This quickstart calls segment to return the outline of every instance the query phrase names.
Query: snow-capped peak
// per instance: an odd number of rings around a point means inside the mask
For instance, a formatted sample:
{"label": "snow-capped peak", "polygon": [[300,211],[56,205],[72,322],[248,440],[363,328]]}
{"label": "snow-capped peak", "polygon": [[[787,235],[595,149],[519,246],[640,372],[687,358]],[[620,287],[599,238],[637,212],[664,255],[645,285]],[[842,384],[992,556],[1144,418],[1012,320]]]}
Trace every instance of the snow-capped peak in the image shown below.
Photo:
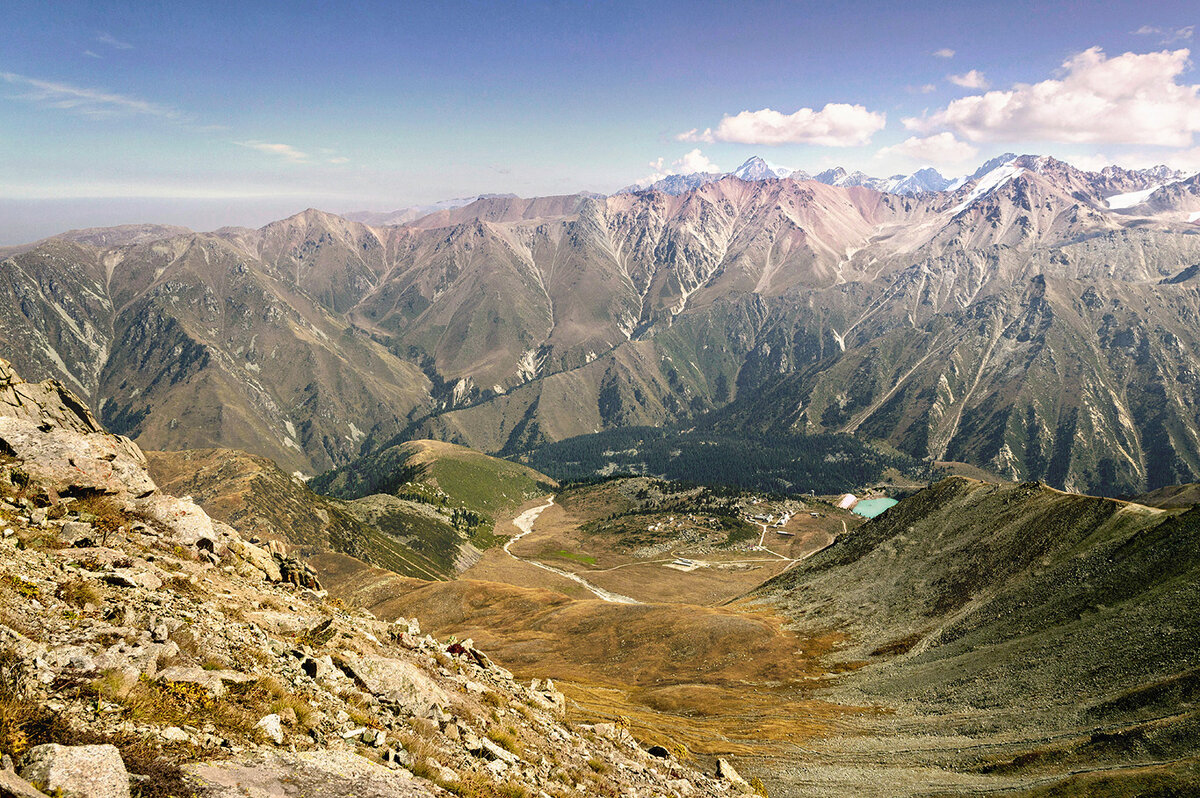
{"label": "snow-capped peak", "polygon": [[771,164],[758,156],[752,156],[740,166],[730,174],[743,180],[752,181],[790,177],[796,170]]}
{"label": "snow-capped peak", "polygon": [[980,171],[976,171],[975,185],[964,200],[950,210],[950,214],[955,215],[960,213],[973,203],[996,190],[1012,179],[1024,172],[1024,168],[1016,164],[1017,156],[1009,155],[1007,161],[995,163],[1001,159],[993,159],[984,166],[992,165],[991,169],[980,175]]}

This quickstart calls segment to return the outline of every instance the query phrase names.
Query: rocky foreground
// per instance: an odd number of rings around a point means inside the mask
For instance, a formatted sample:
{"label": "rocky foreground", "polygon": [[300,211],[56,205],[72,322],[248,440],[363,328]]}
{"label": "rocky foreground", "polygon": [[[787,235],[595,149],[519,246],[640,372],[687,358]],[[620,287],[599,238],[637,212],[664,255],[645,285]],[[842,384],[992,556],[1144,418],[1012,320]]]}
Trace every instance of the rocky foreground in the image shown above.
{"label": "rocky foreground", "polygon": [[130,796],[478,796],[672,796],[737,794],[753,790],[726,765],[712,778],[679,761],[683,751],[642,745],[617,724],[572,724],[562,695],[549,680],[523,685],[466,640],[439,641],[421,634],[416,618],[388,623],[328,600],[311,570],[276,543],[259,545],[209,517],[189,499],[166,496],[152,482],[136,444],[105,432],[82,403],[58,383],[25,384],[0,361],[0,795],[111,798]]}

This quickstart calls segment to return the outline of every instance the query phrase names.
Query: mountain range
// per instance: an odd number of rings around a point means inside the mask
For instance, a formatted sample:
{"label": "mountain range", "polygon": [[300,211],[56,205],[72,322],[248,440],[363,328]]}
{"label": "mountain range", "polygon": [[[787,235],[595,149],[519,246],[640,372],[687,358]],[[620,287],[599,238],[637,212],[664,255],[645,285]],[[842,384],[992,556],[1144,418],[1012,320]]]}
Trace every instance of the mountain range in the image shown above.
{"label": "mountain range", "polygon": [[[971,462],[1013,479],[1042,479],[1057,487],[1114,494],[1138,492],[1200,477],[1200,377],[1194,367],[1200,350],[1200,180],[1163,169],[1083,171],[1047,156],[1001,156],[959,183],[906,195],[840,172],[782,177],[751,159],[740,176],[718,176],[678,193],[652,188],[610,196],[484,197],[397,225],[366,224],[312,209],[258,229],[224,228],[207,234],[153,225],[74,231],[0,253],[0,347],[30,378],[57,378],[92,403],[107,426],[154,450],[230,446],[272,458],[289,470],[318,473],[403,439],[435,438],[507,455],[566,438],[629,425],[698,424],[727,434],[846,432],[914,457]],[[904,180],[930,187],[945,179],[923,171]]]}

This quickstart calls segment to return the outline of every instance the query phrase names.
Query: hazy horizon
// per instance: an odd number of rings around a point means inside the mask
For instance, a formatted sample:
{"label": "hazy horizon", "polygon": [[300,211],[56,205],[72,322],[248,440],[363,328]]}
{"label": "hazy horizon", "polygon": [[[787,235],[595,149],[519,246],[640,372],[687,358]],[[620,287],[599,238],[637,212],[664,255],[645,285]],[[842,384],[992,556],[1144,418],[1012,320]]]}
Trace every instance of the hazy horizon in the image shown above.
{"label": "hazy horizon", "polygon": [[812,173],[836,166],[884,177],[932,166],[953,177],[1004,151],[1053,155],[1083,168],[1166,164],[1191,171],[1200,170],[1200,84],[1191,61],[1195,7],[1180,3],[1108,3],[1102,14],[1081,13],[1075,3],[960,4],[863,2],[853,9],[774,3],[567,4],[543,2],[506,6],[466,2],[430,7],[365,1],[322,10],[272,2],[222,7],[218,13],[181,4],[142,6],[78,1],[7,9],[6,20],[14,46],[0,60],[0,241],[13,245],[72,228],[122,223],[175,223],[198,229],[259,224],[313,205],[337,212],[393,209],[489,192],[537,196],[592,191],[604,193],[671,174],[731,170],[752,155]]}

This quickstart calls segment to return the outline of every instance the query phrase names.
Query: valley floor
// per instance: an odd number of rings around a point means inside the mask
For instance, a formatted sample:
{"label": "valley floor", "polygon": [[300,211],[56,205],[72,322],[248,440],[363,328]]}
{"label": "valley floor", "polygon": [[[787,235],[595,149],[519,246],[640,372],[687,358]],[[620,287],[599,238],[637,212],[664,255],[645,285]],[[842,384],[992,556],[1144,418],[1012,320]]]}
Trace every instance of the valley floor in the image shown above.
{"label": "valley floor", "polygon": [[[1015,699],[995,707],[922,700],[919,669],[906,694],[876,691],[876,682],[893,678],[910,642],[848,658],[846,652],[863,643],[845,622],[807,620],[801,600],[780,602],[761,587],[825,551],[836,536],[863,523],[862,519],[826,506],[791,514],[782,530],[760,520],[746,539],[717,546],[703,533],[709,518],[682,514],[608,518],[601,511],[613,497],[586,492],[530,501],[518,510],[508,545],[491,549],[456,582],[424,583],[380,572],[333,579],[345,599],[366,606],[382,618],[418,616],[440,635],[471,636],[519,676],[536,673],[552,676],[581,717],[625,723],[646,744],[659,743],[708,763],[729,756],[742,774],[762,779],[772,796],[1085,795],[1188,795],[1186,784],[1200,785],[1200,759],[1195,758],[1195,713],[1186,708],[1149,719],[1089,720],[1078,702]],[[661,532],[660,539],[638,538],[629,546],[631,530]],[[933,667],[931,679],[942,679],[952,664]]]}

